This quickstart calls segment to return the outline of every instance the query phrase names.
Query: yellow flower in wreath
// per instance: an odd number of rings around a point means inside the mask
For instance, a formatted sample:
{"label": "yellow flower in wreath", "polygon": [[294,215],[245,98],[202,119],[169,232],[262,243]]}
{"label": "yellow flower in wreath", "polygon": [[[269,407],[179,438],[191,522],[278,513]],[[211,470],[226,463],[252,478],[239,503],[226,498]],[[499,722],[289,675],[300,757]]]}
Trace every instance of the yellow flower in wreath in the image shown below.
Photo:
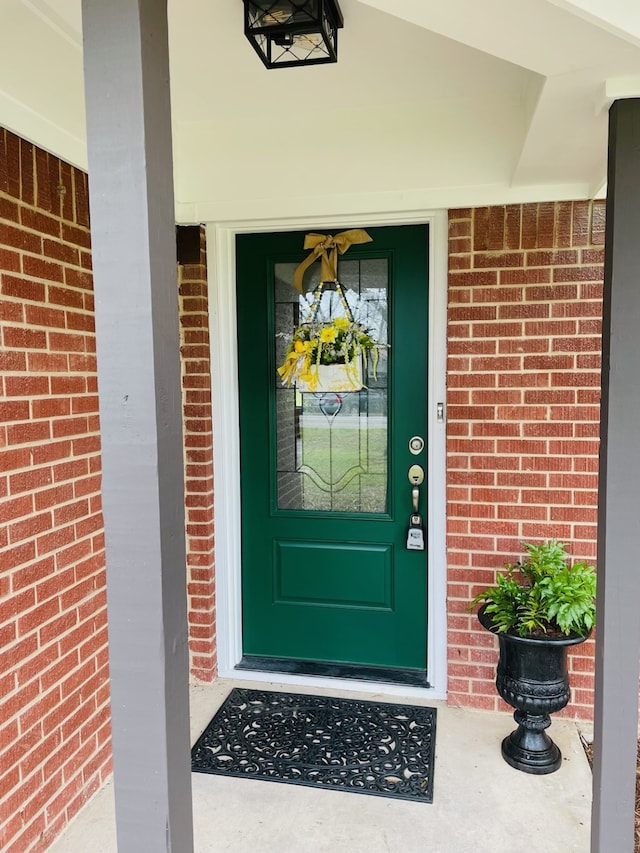
{"label": "yellow flower in wreath", "polygon": [[325,327],[320,330],[319,334],[319,338],[322,343],[331,343],[335,342],[337,335],[337,329],[330,327]]}

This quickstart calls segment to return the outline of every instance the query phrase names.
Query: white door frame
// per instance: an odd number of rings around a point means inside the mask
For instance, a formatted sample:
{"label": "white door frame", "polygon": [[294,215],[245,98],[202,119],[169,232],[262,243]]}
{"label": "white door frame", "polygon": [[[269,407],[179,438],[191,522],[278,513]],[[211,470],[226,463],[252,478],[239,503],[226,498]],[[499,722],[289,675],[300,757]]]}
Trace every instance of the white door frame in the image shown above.
{"label": "white door frame", "polygon": [[[255,681],[348,689],[410,697],[445,698],[447,672],[446,577],[446,454],[444,417],[438,418],[438,405],[446,400],[446,330],[448,243],[448,215],[446,209],[403,214],[376,214],[356,217],[330,216],[232,222],[207,223],[207,233],[214,453],[215,558],[218,668],[220,676]],[[236,278],[235,234],[277,231],[322,231],[324,227],[341,228],[428,224],[430,237],[429,256],[430,284],[428,341],[428,453],[426,482],[428,499],[427,528],[429,538],[428,557],[428,610],[427,677],[431,687],[425,688],[362,681],[234,670],[242,655],[240,458],[235,282]]]}

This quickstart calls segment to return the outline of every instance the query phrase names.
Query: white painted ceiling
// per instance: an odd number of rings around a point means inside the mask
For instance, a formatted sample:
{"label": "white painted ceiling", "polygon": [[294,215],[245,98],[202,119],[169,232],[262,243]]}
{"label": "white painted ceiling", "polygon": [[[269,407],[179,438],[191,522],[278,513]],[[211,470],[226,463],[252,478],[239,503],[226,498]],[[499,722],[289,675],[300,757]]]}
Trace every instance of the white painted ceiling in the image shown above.
{"label": "white painted ceiling", "polygon": [[[640,97],[640,2],[630,0],[339,0],[346,24],[339,37],[339,61],[336,65],[266,71],[243,36],[242,0],[169,0],[171,65],[177,215],[180,222],[351,214],[593,196],[602,188],[606,176],[607,108],[615,97]],[[0,0],[0,123],[75,164],[86,167],[80,0]]]}

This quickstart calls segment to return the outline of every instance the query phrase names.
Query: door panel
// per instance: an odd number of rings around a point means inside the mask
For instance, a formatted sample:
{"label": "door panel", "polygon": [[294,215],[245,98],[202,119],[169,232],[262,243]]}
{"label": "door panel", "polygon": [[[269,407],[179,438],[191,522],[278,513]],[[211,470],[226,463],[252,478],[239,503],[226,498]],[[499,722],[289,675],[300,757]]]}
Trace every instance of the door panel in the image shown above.
{"label": "door panel", "polygon": [[274,602],[279,603],[287,602],[314,605],[391,609],[393,584],[391,569],[391,549],[390,545],[354,544],[338,542],[308,542],[276,541],[274,559]]}
{"label": "door panel", "polygon": [[[368,370],[363,391],[337,394],[304,393],[283,386],[276,371],[295,325],[308,319],[320,266],[314,263],[305,273],[303,297],[293,288],[293,271],[306,254],[303,249],[304,232],[237,236],[237,283],[242,495],[243,654],[269,658],[426,672],[426,552],[405,549],[411,504],[411,488],[406,475],[411,463],[426,464],[426,448],[416,457],[408,451],[409,438],[426,435],[426,377],[428,282],[428,233],[426,225],[367,229],[374,242],[351,247],[339,262],[338,273],[351,312],[389,347],[382,352],[375,376]],[[323,294],[318,317],[339,315],[338,293]],[[419,510],[426,515],[424,490]]]}

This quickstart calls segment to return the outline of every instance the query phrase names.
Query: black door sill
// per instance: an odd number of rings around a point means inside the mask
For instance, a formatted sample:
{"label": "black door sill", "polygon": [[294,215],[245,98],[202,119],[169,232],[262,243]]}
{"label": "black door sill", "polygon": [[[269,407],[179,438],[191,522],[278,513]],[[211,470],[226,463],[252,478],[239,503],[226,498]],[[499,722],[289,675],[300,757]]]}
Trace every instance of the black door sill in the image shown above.
{"label": "black door sill", "polygon": [[235,668],[239,670],[251,670],[264,672],[348,679],[397,684],[426,688],[430,687],[427,679],[425,670],[411,669],[401,669],[356,665],[350,665],[309,661],[304,661],[248,655],[244,655]]}

